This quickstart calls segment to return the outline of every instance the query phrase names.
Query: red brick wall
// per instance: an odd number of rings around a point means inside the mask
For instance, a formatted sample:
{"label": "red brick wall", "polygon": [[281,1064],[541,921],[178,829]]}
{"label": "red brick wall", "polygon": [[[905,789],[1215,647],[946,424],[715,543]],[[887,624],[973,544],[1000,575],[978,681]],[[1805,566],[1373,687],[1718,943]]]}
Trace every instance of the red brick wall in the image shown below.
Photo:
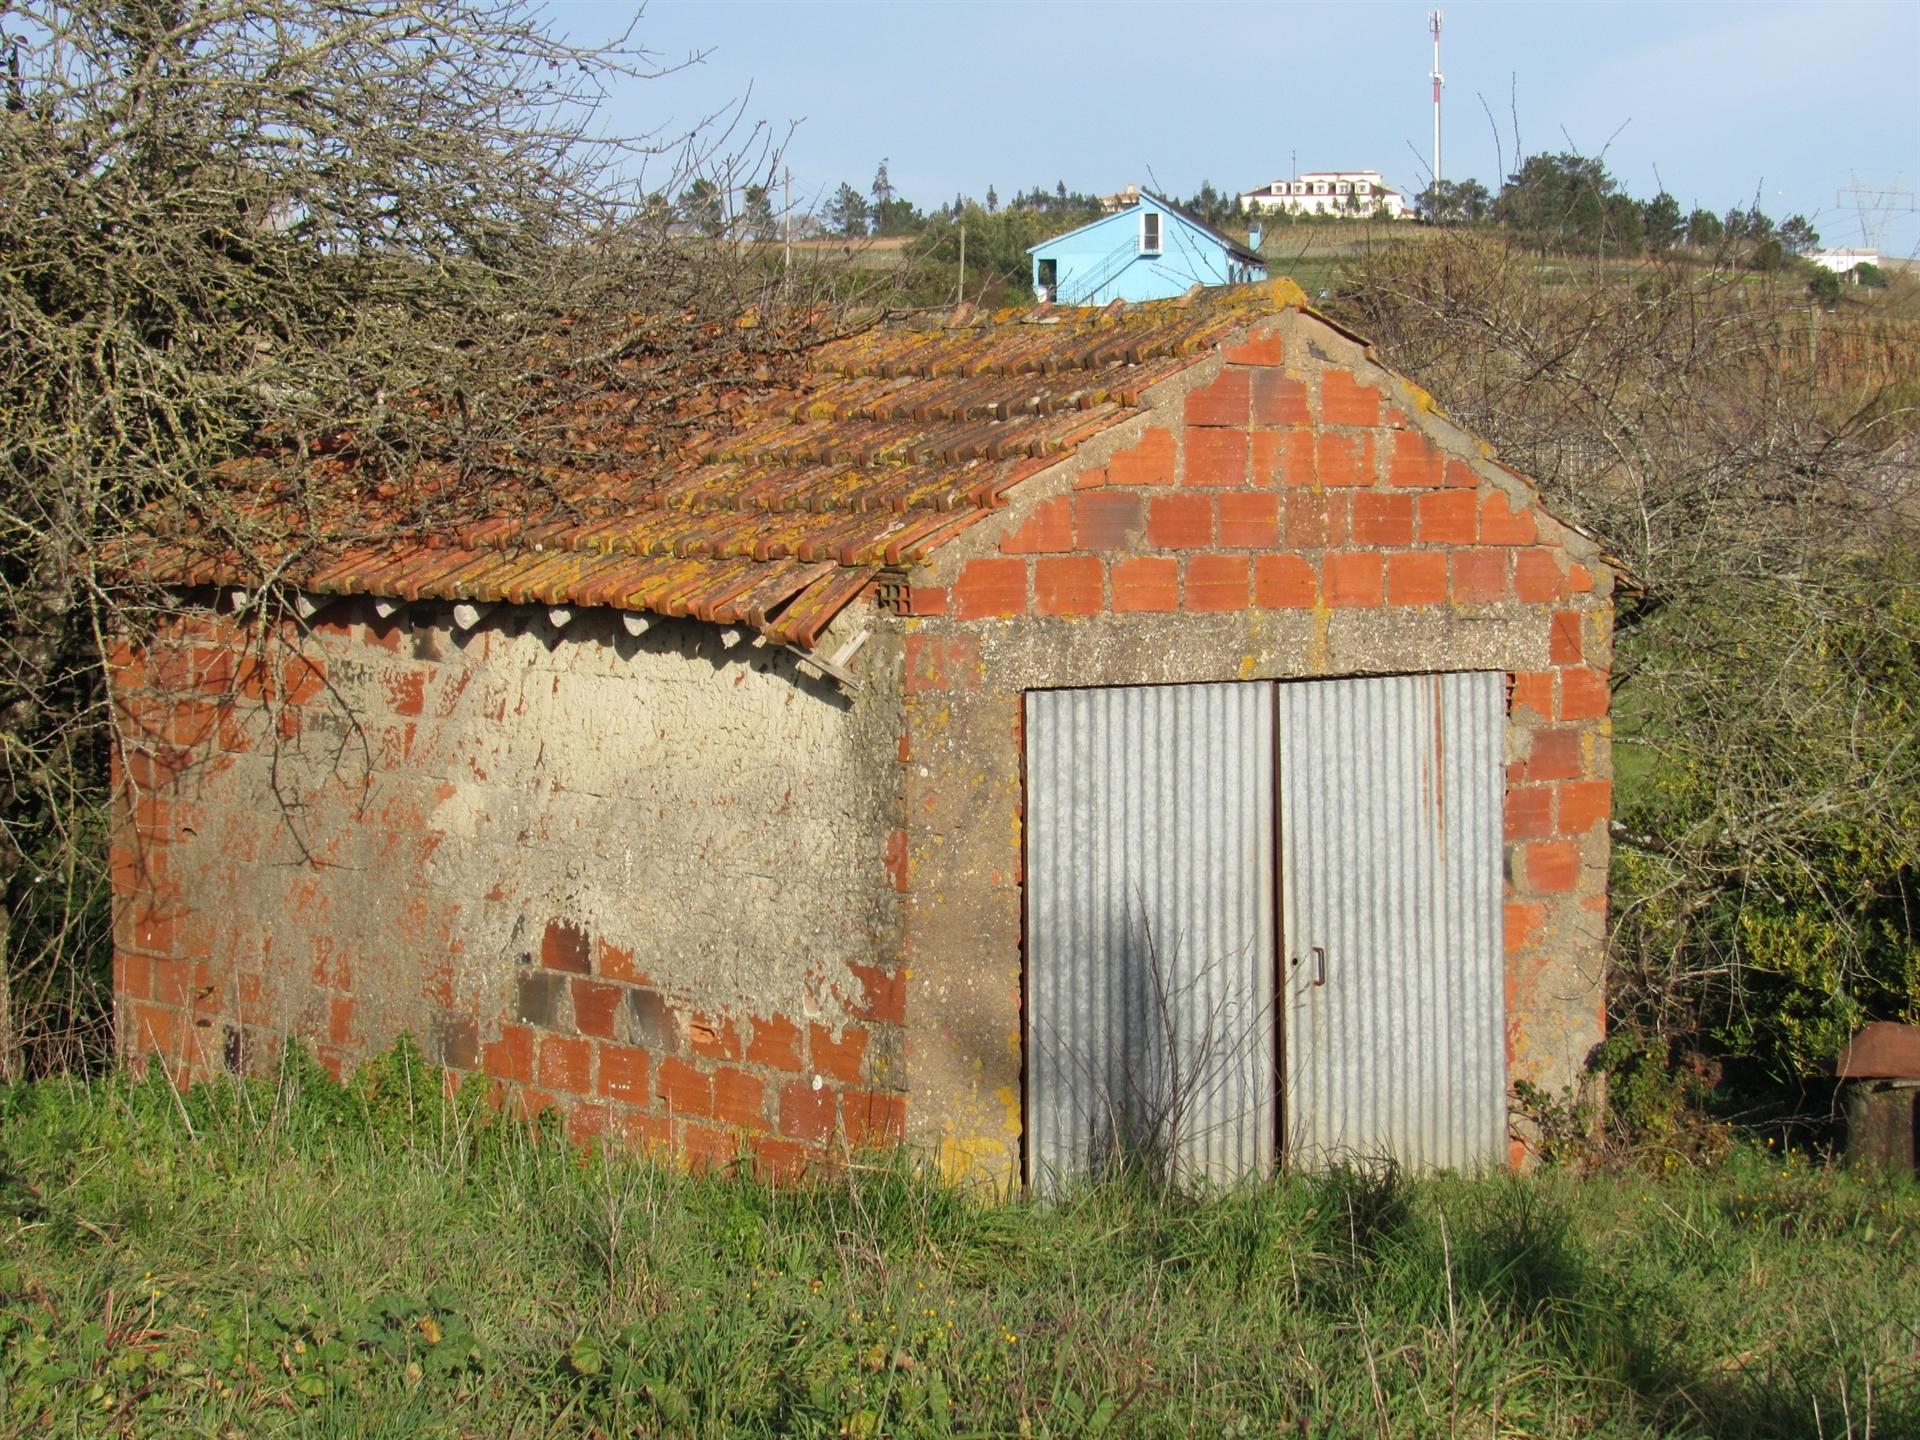
{"label": "red brick wall", "polygon": [[558,1108],[576,1141],[611,1135],[623,1141],[669,1148],[694,1163],[725,1163],[746,1152],[774,1173],[788,1173],[839,1145],[889,1144],[903,1133],[905,1097],[896,1090],[875,1089],[868,1051],[876,1028],[897,1027],[904,1019],[904,986],[897,972],[862,966],[863,992],[837,1031],[803,1018],[707,1016],[680,1008],[634,967],[632,953],[592,938],[567,921],[550,921],[542,934],[537,965],[518,974],[513,1010],[490,1042],[478,1042],[479,1022],[471,1017],[453,1021],[460,1053],[442,1057],[455,1069],[476,1069],[504,1085],[527,1114]]}
{"label": "red brick wall", "polygon": [[[643,971],[658,912],[626,911],[619,893],[591,896],[599,927],[536,880],[543,851],[571,845],[612,864],[656,815],[647,797],[608,812],[605,829],[563,823],[556,799],[580,773],[552,774],[561,737],[533,733],[557,717],[527,709],[524,698],[566,681],[564,669],[527,669],[524,657],[606,644],[606,637],[477,635],[460,646],[432,612],[382,621],[364,603],[335,606],[310,628],[285,620],[264,639],[210,613],[184,619],[115,658],[120,814],[111,845],[117,903],[115,978],[120,1043],[129,1060],[159,1055],[181,1081],[268,1065],[289,1036],[305,1041],[336,1074],[409,1032],[451,1078],[477,1071],[495,1080],[500,1098],[528,1112],[557,1107],[572,1134],[668,1145],[696,1162],[750,1154],[773,1171],[900,1134],[905,1107],[897,1056],[905,982],[883,928],[853,935],[858,960],[818,969],[804,1002],[782,1010],[708,999]],[[476,858],[475,824],[459,792],[478,788],[524,789],[523,830],[501,837],[497,862]],[[742,828],[778,829],[778,819],[726,792],[723,778],[700,825],[683,840],[723,856]],[[753,967],[749,926],[774,927],[780,918],[745,906],[736,922],[715,921],[716,964]],[[894,894],[886,867],[902,846],[891,821],[871,838],[871,890]],[[478,954],[503,912],[520,917],[511,955]],[[721,670],[712,682],[728,694],[775,680]],[[593,684],[618,683],[619,659],[582,662]],[[792,914],[809,905],[797,884],[780,902]],[[750,973],[730,977],[735,997],[763,982]],[[667,894],[665,906],[726,905]],[[884,729],[897,725],[897,702],[885,700]],[[497,768],[519,754],[522,774]]]}
{"label": "red brick wall", "polygon": [[[994,939],[995,993],[915,1025],[909,1054],[993,1013],[997,1028],[1019,1026],[1002,997],[1018,993],[1018,691],[1023,687],[1498,668],[1510,674],[1506,823],[1509,1073],[1564,1085],[1601,1029],[1610,762],[1608,748],[1609,579],[1588,544],[1540,510],[1525,484],[1440,420],[1424,395],[1368,362],[1358,347],[1306,316],[1292,324],[1232,348],[1200,383],[1160,398],[1148,423],[1109,455],[1096,454],[970,552],[938,566],[912,593],[907,665],[909,812],[936,815],[943,842],[910,850],[909,940],[922,970],[944,981],[983,932]],[[993,877],[1008,893],[987,915],[924,894],[949,891],[960,872]],[[946,1128],[979,1135],[996,1125],[995,1106],[977,1095]],[[991,814],[976,826],[946,800],[957,791]]]}

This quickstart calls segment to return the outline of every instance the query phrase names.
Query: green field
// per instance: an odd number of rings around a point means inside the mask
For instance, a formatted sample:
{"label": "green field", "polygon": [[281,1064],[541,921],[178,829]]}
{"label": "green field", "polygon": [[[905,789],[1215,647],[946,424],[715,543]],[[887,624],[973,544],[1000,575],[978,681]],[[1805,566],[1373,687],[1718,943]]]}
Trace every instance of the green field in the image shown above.
{"label": "green field", "polygon": [[440,1104],[431,1080],[404,1054],[345,1091],[308,1069],[271,1085],[175,1093],[163,1081],[47,1081],[0,1092],[0,1419],[9,1435],[1205,1436],[1849,1436],[1920,1434],[1920,1339],[1911,1281],[1920,1271],[1920,1190],[1750,1148],[1709,1174],[1402,1179],[1361,1170],[1190,1196],[1119,1178],[1047,1204],[993,1201],[928,1179],[904,1156],[865,1158],[808,1188],[769,1189],[742,1175],[689,1176],[630,1157],[583,1159],[541,1131],[486,1123],[475,1103]]}

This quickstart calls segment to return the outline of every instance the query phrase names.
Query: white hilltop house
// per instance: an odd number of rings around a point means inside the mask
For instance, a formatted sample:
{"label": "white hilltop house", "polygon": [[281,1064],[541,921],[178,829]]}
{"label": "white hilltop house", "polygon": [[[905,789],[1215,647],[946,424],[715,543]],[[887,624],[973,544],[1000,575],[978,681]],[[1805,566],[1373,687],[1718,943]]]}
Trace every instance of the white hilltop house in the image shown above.
{"label": "white hilltop house", "polygon": [[1288,211],[1304,215],[1371,215],[1382,208],[1391,219],[1413,218],[1414,209],[1397,190],[1387,185],[1381,172],[1366,170],[1300,173],[1289,179],[1278,179],[1239,195],[1243,210]]}
{"label": "white hilltop house", "polygon": [[1804,257],[1814,265],[1845,277],[1857,279],[1855,272],[1861,264],[1879,265],[1881,257],[1875,249],[1825,249],[1810,252]]}

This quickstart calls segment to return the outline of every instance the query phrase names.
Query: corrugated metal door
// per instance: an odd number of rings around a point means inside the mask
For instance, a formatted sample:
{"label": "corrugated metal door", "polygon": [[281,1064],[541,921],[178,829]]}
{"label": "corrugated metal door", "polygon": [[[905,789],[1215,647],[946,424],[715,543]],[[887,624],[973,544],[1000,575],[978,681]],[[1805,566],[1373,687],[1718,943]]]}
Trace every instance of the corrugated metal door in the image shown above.
{"label": "corrugated metal door", "polygon": [[1287,1148],[1289,1161],[1309,1165],[1347,1157],[1387,1156],[1412,1167],[1477,1167],[1503,1163],[1505,1153],[1502,844],[1504,681],[1496,672],[1323,681],[1280,685],[1281,861]]}
{"label": "corrugated metal door", "polygon": [[1276,1133],[1272,986],[1274,974],[1273,687],[1253,683],[1030,692],[1026,700],[1028,965],[1026,1114],[1030,1179],[1044,1187],[1069,1174],[1098,1171],[1132,1148],[1171,1159],[1178,1174],[1227,1180],[1271,1166]]}

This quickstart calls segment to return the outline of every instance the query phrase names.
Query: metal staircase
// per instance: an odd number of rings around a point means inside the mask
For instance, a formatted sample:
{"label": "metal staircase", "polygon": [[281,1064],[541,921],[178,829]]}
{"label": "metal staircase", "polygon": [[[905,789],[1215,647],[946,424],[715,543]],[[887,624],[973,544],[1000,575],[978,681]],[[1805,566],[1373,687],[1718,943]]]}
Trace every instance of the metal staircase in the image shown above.
{"label": "metal staircase", "polygon": [[1074,280],[1075,290],[1070,294],[1062,287],[1058,287],[1057,303],[1069,305],[1086,304],[1105,285],[1116,277],[1141,254],[1138,237],[1130,235],[1126,242],[1101,260],[1088,278]]}

